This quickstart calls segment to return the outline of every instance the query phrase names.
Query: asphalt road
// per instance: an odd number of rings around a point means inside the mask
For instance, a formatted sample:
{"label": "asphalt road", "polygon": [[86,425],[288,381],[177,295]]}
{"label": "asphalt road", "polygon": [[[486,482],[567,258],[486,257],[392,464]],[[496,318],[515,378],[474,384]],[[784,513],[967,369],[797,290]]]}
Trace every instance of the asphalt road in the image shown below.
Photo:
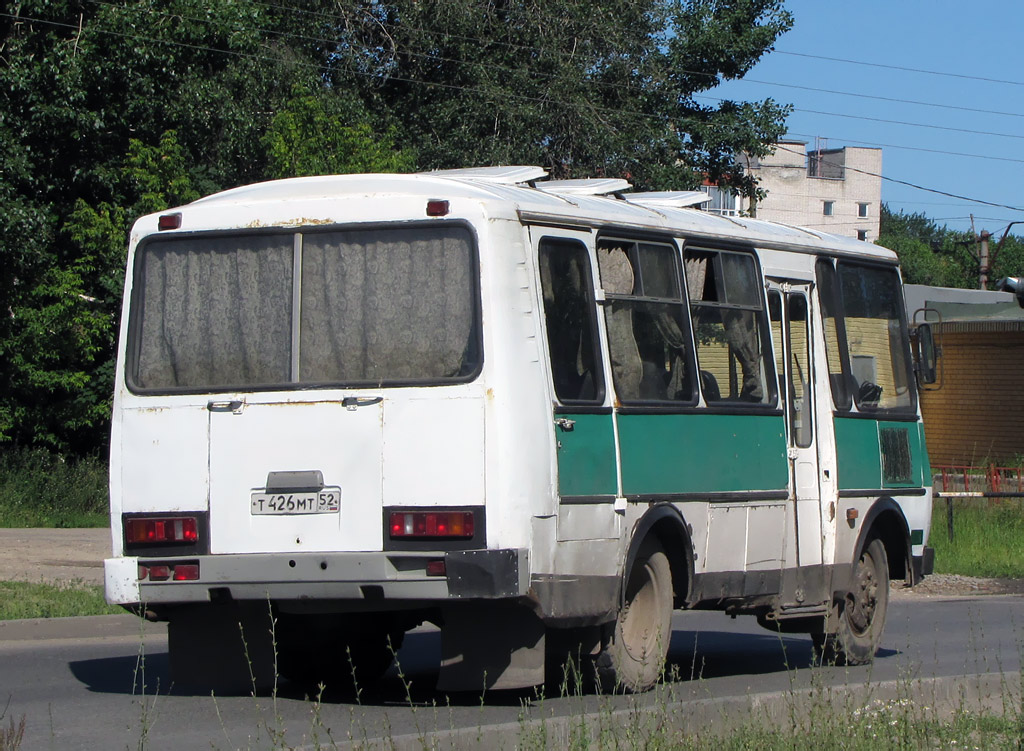
{"label": "asphalt road", "polygon": [[327,693],[319,703],[311,702],[284,683],[277,697],[213,697],[184,693],[169,686],[165,630],[123,616],[38,623],[20,622],[0,629],[0,709],[10,718],[27,720],[24,749],[191,748],[271,748],[282,738],[290,745],[354,741],[364,742],[387,736],[430,736],[465,727],[470,737],[482,737],[493,724],[508,723],[500,745],[511,749],[525,720],[547,718],[654,703],[671,706],[765,692],[793,692],[809,686],[846,686],[981,673],[1006,675],[1020,670],[1024,596],[984,596],[958,599],[900,599],[891,604],[884,646],[873,666],[854,668],[812,668],[810,642],[806,636],[778,636],[763,630],[749,617],[732,620],[720,613],[676,613],[670,658],[675,680],[638,700],[630,697],[537,698],[528,692],[492,693],[481,700],[479,696],[443,696],[431,690],[439,656],[438,633],[426,629],[409,635],[399,655],[403,678],[394,670],[358,698]]}

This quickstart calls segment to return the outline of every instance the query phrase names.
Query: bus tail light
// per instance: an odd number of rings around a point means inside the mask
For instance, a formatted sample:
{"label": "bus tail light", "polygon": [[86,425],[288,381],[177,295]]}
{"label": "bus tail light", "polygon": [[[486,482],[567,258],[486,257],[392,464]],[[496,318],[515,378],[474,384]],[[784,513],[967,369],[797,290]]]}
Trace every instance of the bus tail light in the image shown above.
{"label": "bus tail light", "polygon": [[125,520],[125,540],[128,545],[145,544],[190,544],[198,541],[198,526],[197,517],[185,517],[138,517]]}
{"label": "bus tail light", "polygon": [[140,581],[165,581],[169,580],[178,581],[194,581],[199,579],[200,566],[196,561],[186,563],[175,563],[139,565],[138,570],[138,577]]}
{"label": "bus tail light", "polygon": [[158,221],[158,229],[161,231],[179,229],[182,223],[182,217],[181,213],[172,213],[159,216]]}
{"label": "bus tail light", "polygon": [[436,199],[428,200],[426,210],[427,216],[435,217],[446,216],[450,212],[449,202],[446,200]]}
{"label": "bus tail light", "polygon": [[199,579],[199,565],[196,563],[178,564],[172,567],[173,574],[172,577],[174,581],[190,581]]}
{"label": "bus tail light", "polygon": [[389,514],[390,539],[470,539],[475,535],[474,513],[462,511],[402,511]]}

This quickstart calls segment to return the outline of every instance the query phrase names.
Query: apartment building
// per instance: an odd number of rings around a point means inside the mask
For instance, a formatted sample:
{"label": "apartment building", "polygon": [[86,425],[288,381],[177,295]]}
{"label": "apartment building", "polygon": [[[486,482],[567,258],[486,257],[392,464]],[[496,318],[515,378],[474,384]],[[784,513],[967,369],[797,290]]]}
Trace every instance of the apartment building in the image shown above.
{"label": "apartment building", "polygon": [[767,196],[755,205],[745,198],[734,196],[713,186],[704,187],[713,199],[705,208],[716,213],[753,215],[759,218],[819,230],[872,242],[878,238],[880,222],[882,149],[858,147],[827,148],[821,141],[809,149],[806,141],[785,139],[778,142],[772,154],[762,158],[747,157],[747,170],[758,178],[759,186],[767,192]]}

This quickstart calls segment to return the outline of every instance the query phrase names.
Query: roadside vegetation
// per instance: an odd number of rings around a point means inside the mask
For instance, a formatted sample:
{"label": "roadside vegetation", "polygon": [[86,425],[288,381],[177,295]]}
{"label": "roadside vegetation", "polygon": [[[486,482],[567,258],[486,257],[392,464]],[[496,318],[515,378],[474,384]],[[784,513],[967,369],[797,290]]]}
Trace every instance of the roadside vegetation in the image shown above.
{"label": "roadside vegetation", "polygon": [[953,540],[949,540],[948,527],[949,518],[946,500],[940,500],[934,502],[930,543],[936,549],[935,560],[936,573],[944,573],[986,577],[1024,578],[1024,499],[955,499],[952,506]]}
{"label": "roadside vegetation", "polygon": [[107,462],[95,455],[67,459],[43,449],[8,449],[0,452],[0,527],[52,527],[61,528],[106,527],[108,522]]}
{"label": "roadside vegetation", "polygon": [[105,601],[102,586],[76,582],[62,582],[58,584],[0,581],[0,621],[18,619],[65,617],[124,613],[121,608],[108,605]]}

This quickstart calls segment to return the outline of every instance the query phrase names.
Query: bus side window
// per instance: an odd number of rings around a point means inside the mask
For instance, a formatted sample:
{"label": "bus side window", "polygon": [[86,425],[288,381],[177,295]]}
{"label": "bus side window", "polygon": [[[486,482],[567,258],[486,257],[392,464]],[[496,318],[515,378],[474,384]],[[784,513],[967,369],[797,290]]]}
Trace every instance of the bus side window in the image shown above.
{"label": "bus side window", "polygon": [[840,303],[835,268],[831,261],[822,259],[816,263],[816,272],[830,383],[835,407],[842,411],[850,410],[852,403],[851,377],[847,375],[851,369],[848,364],[849,358],[844,320],[840,313]]}
{"label": "bus side window", "polygon": [[695,394],[693,361],[683,298],[678,255],[674,245],[621,239],[602,239],[598,245],[598,264],[605,297],[605,316],[611,362],[617,397],[622,403],[693,403]]}
{"label": "bus side window", "polygon": [[759,275],[752,254],[691,248],[686,254],[686,276],[705,402],[738,402],[775,405],[777,392],[773,364],[767,356],[771,351],[766,314],[760,290]]}
{"label": "bus side window", "polygon": [[898,273],[895,269],[839,260],[837,266],[851,369],[857,385],[854,397],[858,410],[891,409],[911,410],[917,406],[910,371],[908,332]]}
{"label": "bus side window", "polygon": [[586,246],[575,240],[544,238],[540,244],[538,256],[549,353],[556,398],[563,403],[574,404],[587,403],[598,404],[604,402],[604,387],[599,355],[596,348],[596,318],[590,262]]}

